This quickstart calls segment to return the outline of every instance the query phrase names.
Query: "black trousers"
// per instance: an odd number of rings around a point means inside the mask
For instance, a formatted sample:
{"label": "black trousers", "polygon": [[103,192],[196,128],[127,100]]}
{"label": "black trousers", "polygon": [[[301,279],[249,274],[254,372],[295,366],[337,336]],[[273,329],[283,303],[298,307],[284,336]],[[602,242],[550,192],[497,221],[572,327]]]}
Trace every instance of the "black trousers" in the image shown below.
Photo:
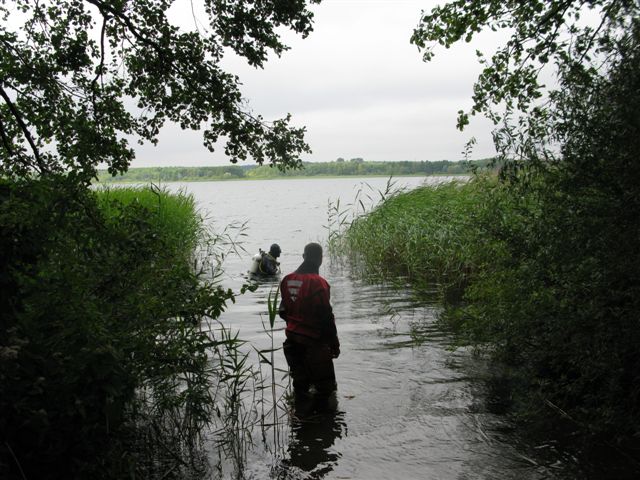
{"label": "black trousers", "polygon": [[296,396],[301,396],[307,394],[311,386],[314,385],[317,396],[327,397],[337,390],[332,354],[329,345],[322,343],[315,343],[311,342],[303,344],[287,339],[283,345],[283,349],[286,360],[288,364],[293,383],[294,392]]}

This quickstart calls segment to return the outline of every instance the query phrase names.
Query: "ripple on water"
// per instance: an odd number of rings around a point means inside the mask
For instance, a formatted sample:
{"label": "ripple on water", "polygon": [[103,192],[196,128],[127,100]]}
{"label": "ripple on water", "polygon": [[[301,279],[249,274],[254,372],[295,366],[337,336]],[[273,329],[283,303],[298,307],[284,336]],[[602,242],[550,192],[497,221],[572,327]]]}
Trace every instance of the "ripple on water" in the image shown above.
{"label": "ripple on water", "polygon": [[[296,429],[295,420],[286,418],[281,426],[282,444],[277,447],[256,435],[254,448],[248,452],[245,478],[260,479],[270,478],[293,479],[312,478],[341,479],[429,479],[444,480],[499,479],[536,480],[540,478],[558,478],[554,472],[525,459],[528,455],[505,418],[493,412],[486,400],[482,380],[486,367],[462,348],[451,352],[452,339],[436,322],[441,307],[415,298],[410,288],[385,285],[369,285],[352,275],[348,268],[328,262],[321,268],[332,287],[332,299],[343,352],[335,363],[338,382],[339,415]],[[202,185],[201,195],[216,195],[217,204],[234,205],[229,218],[251,219],[247,238],[249,254],[240,259],[229,258],[226,268],[231,283],[227,286],[237,291],[246,280],[245,274],[252,253],[271,244],[271,234],[284,250],[281,259],[284,273],[297,268],[304,243],[325,238],[326,201],[340,182],[328,180],[309,182],[281,182],[208,186]],[[270,340],[263,330],[262,322],[268,320],[266,299],[277,284],[276,280],[259,284],[258,291],[239,296],[220,320],[240,332],[240,337],[251,342],[246,346],[257,365],[257,355],[250,349],[270,347]],[[279,319],[273,345],[279,347],[284,339],[283,324]],[[286,366],[280,351],[273,353],[278,369]],[[262,189],[267,185],[273,187],[266,196]],[[262,193],[253,195],[253,187]]]}

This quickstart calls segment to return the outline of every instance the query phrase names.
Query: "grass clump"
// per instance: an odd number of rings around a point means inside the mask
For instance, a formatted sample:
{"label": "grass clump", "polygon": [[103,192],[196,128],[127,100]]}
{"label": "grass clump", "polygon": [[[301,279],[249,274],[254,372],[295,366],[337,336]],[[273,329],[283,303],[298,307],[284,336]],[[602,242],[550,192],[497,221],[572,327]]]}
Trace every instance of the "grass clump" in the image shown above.
{"label": "grass clump", "polygon": [[151,185],[140,187],[116,188],[103,188],[97,191],[97,199],[99,208],[108,220],[117,219],[123,209],[130,208],[141,208],[149,212],[147,220],[153,224],[153,228],[162,234],[164,240],[169,248],[176,254],[180,252],[191,256],[202,239],[204,232],[202,221],[198,214],[195,200],[193,196],[184,192],[173,194],[166,189]]}
{"label": "grass clump", "polygon": [[489,253],[478,241],[479,229],[475,221],[479,215],[479,207],[484,200],[483,185],[491,180],[477,180],[473,182],[452,182],[420,187],[408,192],[392,195],[371,212],[355,219],[341,236],[337,237],[332,245],[332,250],[347,253],[366,274],[382,280],[399,276],[422,289],[436,285],[443,299],[448,299],[468,283],[469,278]]}

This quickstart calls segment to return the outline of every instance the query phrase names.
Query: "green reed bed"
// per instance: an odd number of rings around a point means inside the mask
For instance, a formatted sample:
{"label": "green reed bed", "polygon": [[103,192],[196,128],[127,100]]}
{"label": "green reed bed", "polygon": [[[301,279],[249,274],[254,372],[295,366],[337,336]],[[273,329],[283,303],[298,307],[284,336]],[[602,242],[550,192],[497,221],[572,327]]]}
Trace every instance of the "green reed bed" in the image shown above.
{"label": "green reed bed", "polygon": [[148,210],[149,214],[147,218],[162,235],[175,251],[181,251],[191,253],[201,239],[203,231],[201,219],[196,207],[196,203],[193,196],[184,192],[172,193],[165,188],[160,188],[153,185],[139,187],[113,188],[102,188],[97,191],[98,204],[102,212],[109,218],[116,218],[122,209],[132,205],[141,207]]}
{"label": "green reed bed", "polygon": [[[467,182],[420,188],[386,198],[378,207],[341,226],[341,232],[331,237],[331,252],[346,255],[362,274],[387,281],[399,275],[402,282],[411,284],[418,293],[431,293],[435,284],[445,307],[441,319],[454,328],[460,341],[489,352],[501,372],[508,366],[511,388],[508,396],[516,412],[529,420],[560,419],[589,436],[624,442],[624,457],[637,456],[640,394],[638,379],[640,329],[638,325],[638,282],[637,217],[631,222],[624,203],[613,190],[605,190],[603,176],[593,176],[596,187],[567,182],[571,172],[549,167],[541,173],[531,172],[515,181],[476,177]],[[614,178],[620,183],[627,181],[622,175]],[[614,214],[621,218],[611,221]]]}
{"label": "green reed bed", "polygon": [[393,195],[372,211],[355,219],[339,238],[333,242],[332,248],[346,253],[368,274],[380,278],[389,278],[393,276],[401,276],[417,286],[439,285],[443,294],[452,293],[467,282],[468,278],[486,255],[478,238],[479,233],[478,226],[474,221],[478,216],[482,203],[482,191],[478,182],[455,182],[431,186],[424,186],[408,192]]}
{"label": "green reed bed", "polygon": [[[263,437],[270,428],[277,437],[282,413],[283,398],[277,398],[273,353],[277,348],[257,352],[260,358],[258,369],[249,362],[250,350],[238,333],[216,321],[225,300],[233,298],[231,292],[216,287],[216,274],[210,275],[207,266],[219,271],[218,259],[225,256],[237,247],[232,231],[242,235],[242,226],[229,226],[222,232],[213,232],[205,227],[193,196],[181,191],[176,193],[152,185],[141,187],[99,189],[97,196],[100,209],[111,222],[117,222],[123,211],[138,209],[155,233],[163,252],[154,258],[152,268],[162,278],[170,279],[170,290],[156,289],[146,300],[161,297],[168,300],[167,305],[178,307],[174,314],[168,316],[169,326],[161,341],[167,348],[160,365],[155,357],[148,359],[151,373],[144,383],[150,390],[142,400],[146,408],[159,413],[152,418],[152,425],[163,424],[163,438],[180,450],[190,445],[179,437],[196,441],[205,429],[209,431],[209,446],[217,450],[218,469],[224,464],[241,476],[254,427],[261,426]],[[273,339],[273,324],[277,301],[270,298],[270,330],[265,327],[265,333]],[[183,459],[197,459],[192,452],[182,452]],[[263,398],[266,390],[271,390],[272,399]],[[266,363],[271,370],[265,375],[262,367]],[[202,466],[214,467],[210,462],[202,462]],[[151,452],[151,461],[157,452]],[[178,329],[170,328],[174,322]]]}

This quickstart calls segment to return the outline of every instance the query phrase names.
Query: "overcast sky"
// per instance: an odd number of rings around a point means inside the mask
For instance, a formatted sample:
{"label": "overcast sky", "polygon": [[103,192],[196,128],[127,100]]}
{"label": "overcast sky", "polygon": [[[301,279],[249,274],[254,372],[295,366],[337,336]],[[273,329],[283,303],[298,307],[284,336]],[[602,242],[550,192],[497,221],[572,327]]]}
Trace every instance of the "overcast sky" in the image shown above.
{"label": "overcast sky", "polygon": [[[314,30],[306,40],[288,33],[284,37],[291,49],[279,57],[273,56],[263,70],[257,70],[236,58],[226,58],[225,67],[239,76],[252,111],[269,119],[279,118],[290,112],[296,125],[307,127],[307,140],[314,152],[302,159],[313,161],[332,161],[339,157],[380,161],[461,159],[465,143],[473,136],[478,140],[471,158],[483,158],[494,154],[489,121],[474,117],[464,133],[455,129],[457,111],[470,107],[473,83],[480,70],[475,55],[476,47],[487,52],[497,40],[487,35],[482,36],[475,43],[437,50],[436,58],[427,64],[423,62],[417,48],[409,43],[413,28],[419,21],[421,10],[429,11],[437,2],[426,0],[325,0],[311,7],[315,15]],[[180,130],[177,126],[167,126],[162,132],[159,145],[138,147],[133,167],[182,165],[187,166],[222,165],[229,163],[220,147],[213,155],[203,148],[200,133]]]}

